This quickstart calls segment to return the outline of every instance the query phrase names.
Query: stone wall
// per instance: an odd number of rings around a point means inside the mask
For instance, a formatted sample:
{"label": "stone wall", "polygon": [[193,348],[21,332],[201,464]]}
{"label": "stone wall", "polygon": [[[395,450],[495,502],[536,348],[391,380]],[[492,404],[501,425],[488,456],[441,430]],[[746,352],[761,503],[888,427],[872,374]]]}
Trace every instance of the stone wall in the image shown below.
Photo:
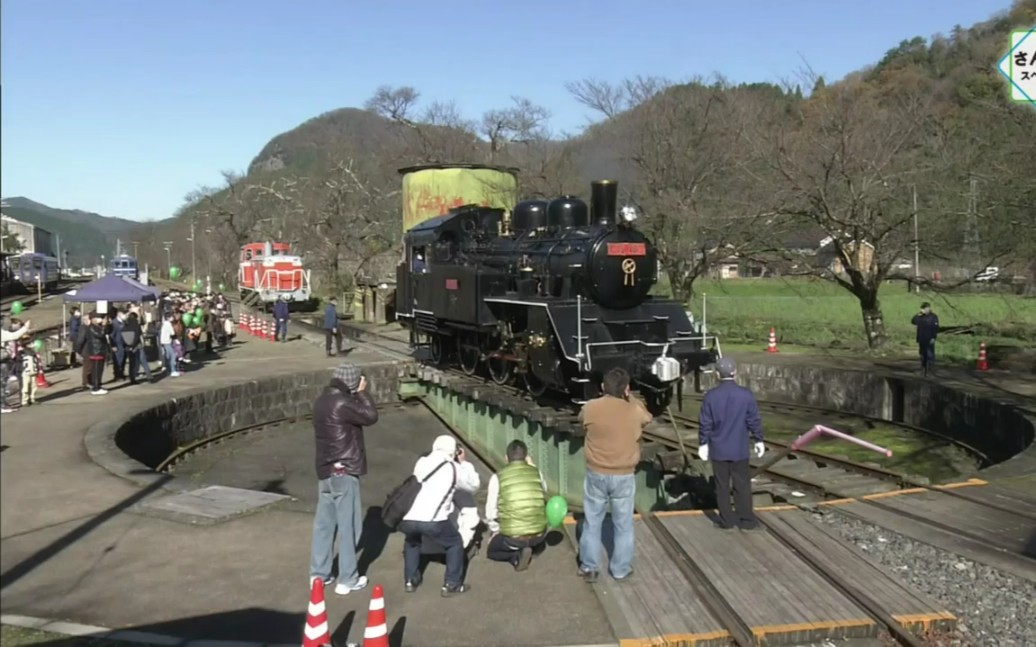
{"label": "stone wall", "polygon": [[[1031,453],[1036,421],[1011,403],[1001,402],[929,380],[903,378],[855,370],[843,370],[799,364],[745,362],[738,362],[738,382],[751,389],[761,399],[795,403],[835,409],[928,429],[957,439],[986,454],[993,465]],[[715,384],[715,376],[704,376],[702,388],[708,388]],[[687,392],[693,392],[693,385],[687,384]],[[1027,461],[1034,457],[1024,456]]]}
{"label": "stone wall", "polygon": [[[329,382],[332,368],[317,371],[287,374],[261,379],[229,383],[167,400],[94,426],[87,432],[86,443],[88,452],[95,461],[113,473],[144,484],[154,483],[157,474],[153,470],[178,448],[217,434],[280,419],[302,417],[311,413],[314,401]],[[379,405],[398,401],[398,378],[405,370],[404,365],[395,361],[361,366],[375,400]]]}

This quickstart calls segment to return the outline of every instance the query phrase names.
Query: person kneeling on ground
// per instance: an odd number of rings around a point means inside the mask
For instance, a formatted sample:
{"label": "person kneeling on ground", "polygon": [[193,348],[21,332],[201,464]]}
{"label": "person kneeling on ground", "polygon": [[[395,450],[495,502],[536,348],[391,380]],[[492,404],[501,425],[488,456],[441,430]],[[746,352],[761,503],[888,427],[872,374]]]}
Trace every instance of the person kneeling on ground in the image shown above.
{"label": "person kneeling on ground", "polygon": [[444,598],[469,591],[470,587],[463,583],[464,567],[464,546],[462,537],[450,519],[454,506],[453,497],[457,488],[473,494],[480,486],[480,478],[473,465],[468,462],[463,448],[458,448],[455,438],[443,434],[434,441],[431,453],[416,462],[413,473],[423,484],[413,504],[397,528],[405,535],[404,558],[405,590],[412,593],[421,583],[420,563],[423,540],[427,537],[442,546],[446,555],[446,572],[441,593]]}
{"label": "person kneeling on ground", "polygon": [[487,556],[490,560],[509,562],[519,571],[526,570],[531,562],[534,549],[543,544],[547,530],[545,491],[546,487],[541,474],[531,461],[527,447],[522,441],[514,440],[506,448],[507,465],[491,477],[488,487],[486,510],[486,519],[492,534],[487,549]]}

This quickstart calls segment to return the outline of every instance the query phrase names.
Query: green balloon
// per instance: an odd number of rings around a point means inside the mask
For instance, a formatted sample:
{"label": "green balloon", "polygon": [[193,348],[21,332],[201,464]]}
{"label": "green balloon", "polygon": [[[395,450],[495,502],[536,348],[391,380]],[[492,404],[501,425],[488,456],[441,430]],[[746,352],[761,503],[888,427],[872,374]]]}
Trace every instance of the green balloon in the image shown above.
{"label": "green balloon", "polygon": [[203,321],[203,317],[200,315],[195,315],[193,318],[193,323],[194,327],[198,327],[202,325]]}
{"label": "green balloon", "polygon": [[192,313],[184,313],[182,316],[182,321],[186,326],[190,326],[193,319]]}
{"label": "green balloon", "polygon": [[11,313],[15,315],[20,314],[24,309],[23,303],[19,301],[15,301],[12,305],[11,309]]}
{"label": "green balloon", "polygon": [[225,287],[224,284],[220,283],[218,287],[219,291],[221,292],[225,291]]}
{"label": "green balloon", "polygon": [[175,280],[180,274],[180,269],[174,266],[169,269],[169,274],[170,278]]}
{"label": "green balloon", "polygon": [[567,503],[566,499],[558,494],[549,499],[546,505],[546,515],[548,524],[552,528],[559,528],[562,524],[568,512]]}
{"label": "green balloon", "polygon": [[201,318],[204,316],[204,312],[202,308],[198,307],[194,312],[194,316],[197,318]]}
{"label": "green balloon", "polygon": [[33,343],[33,347],[37,352],[41,352],[43,350],[44,346],[44,345],[43,341],[39,339],[35,339]]}

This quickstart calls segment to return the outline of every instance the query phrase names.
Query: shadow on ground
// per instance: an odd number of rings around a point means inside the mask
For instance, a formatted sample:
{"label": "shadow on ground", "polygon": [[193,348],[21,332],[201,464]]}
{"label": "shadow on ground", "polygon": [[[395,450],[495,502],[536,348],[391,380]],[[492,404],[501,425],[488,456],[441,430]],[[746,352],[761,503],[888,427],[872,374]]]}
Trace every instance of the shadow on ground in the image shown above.
{"label": "shadow on ground", "polygon": [[[119,642],[104,640],[105,634],[81,638],[66,637],[32,643],[34,647],[84,647],[96,645],[127,645],[144,644],[142,635],[139,642],[121,642],[123,638],[132,641],[136,632],[173,636],[187,640],[194,639],[265,642],[292,644],[302,642],[306,618],[304,612],[295,614],[258,608],[249,608],[236,611],[184,618],[173,621],[135,626],[119,630]],[[332,645],[339,647],[345,646],[354,623],[362,627],[367,618],[356,618],[356,612],[351,612],[336,626],[332,624]],[[389,631],[389,645],[397,647],[403,644],[407,620],[404,616],[395,620]]]}

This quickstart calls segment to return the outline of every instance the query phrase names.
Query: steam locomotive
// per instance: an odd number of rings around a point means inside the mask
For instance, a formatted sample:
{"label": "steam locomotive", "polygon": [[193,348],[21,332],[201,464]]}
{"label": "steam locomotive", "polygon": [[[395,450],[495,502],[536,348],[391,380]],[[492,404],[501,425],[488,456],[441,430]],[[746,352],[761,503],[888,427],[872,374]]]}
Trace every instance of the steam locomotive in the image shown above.
{"label": "steam locomotive", "polygon": [[715,349],[707,349],[680,302],[648,295],[657,280],[657,253],[654,245],[634,226],[637,211],[629,206],[617,211],[617,182],[597,181],[592,183],[590,206],[574,196],[520,202],[510,211],[476,205],[460,206],[413,226],[404,236],[404,258],[397,269],[396,318],[410,330],[411,346],[429,346],[434,364],[458,363],[466,374],[475,374],[483,365],[494,382],[503,384],[520,375],[528,391],[537,397],[551,390],[565,392],[579,403],[597,396],[602,375],[614,367],[624,367],[650,406],[664,409],[684,375],[716,361]]}

